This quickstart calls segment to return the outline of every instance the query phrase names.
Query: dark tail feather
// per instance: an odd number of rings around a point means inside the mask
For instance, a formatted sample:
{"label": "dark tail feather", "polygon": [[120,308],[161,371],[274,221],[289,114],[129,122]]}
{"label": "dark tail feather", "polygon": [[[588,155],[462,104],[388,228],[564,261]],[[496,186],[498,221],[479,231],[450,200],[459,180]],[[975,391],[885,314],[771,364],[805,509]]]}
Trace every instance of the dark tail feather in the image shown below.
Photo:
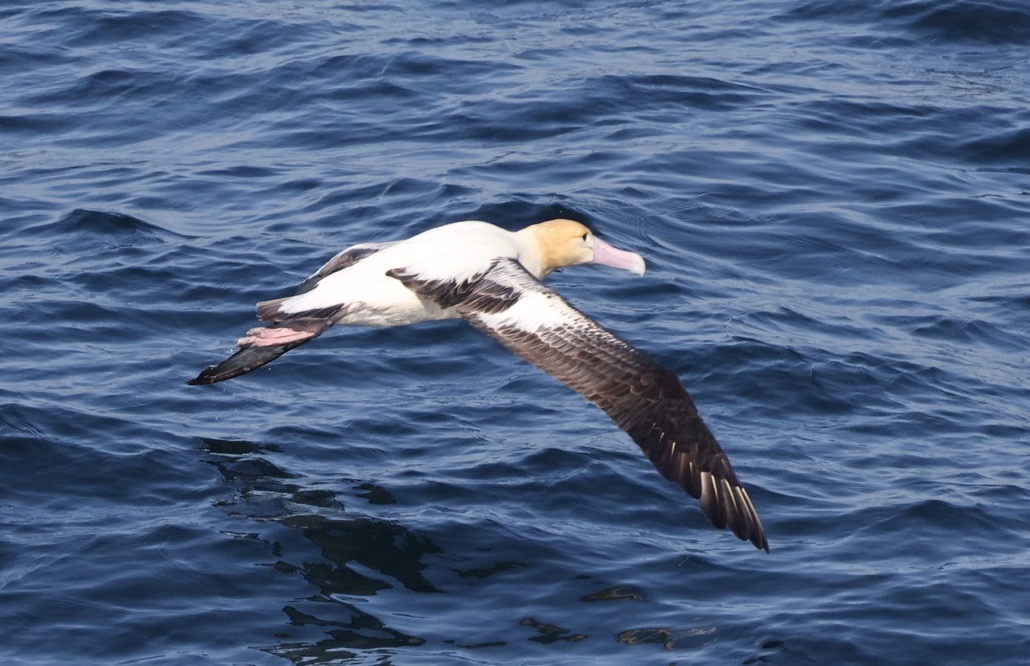
{"label": "dark tail feather", "polygon": [[[208,366],[195,378],[186,383],[192,385],[211,384],[236,377],[256,369],[274,360],[286,352],[315,338],[323,332],[332,324],[328,320],[294,320],[286,324],[281,324],[268,327],[252,329],[240,342],[240,349],[227,359],[215,365]],[[283,340],[282,344],[276,344],[276,340]]]}

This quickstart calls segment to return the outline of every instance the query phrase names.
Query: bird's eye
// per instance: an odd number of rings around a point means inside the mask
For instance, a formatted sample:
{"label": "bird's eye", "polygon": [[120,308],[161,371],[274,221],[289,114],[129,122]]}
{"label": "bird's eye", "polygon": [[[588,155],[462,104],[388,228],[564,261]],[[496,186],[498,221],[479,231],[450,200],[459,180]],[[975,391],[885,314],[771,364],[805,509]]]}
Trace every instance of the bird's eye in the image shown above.
{"label": "bird's eye", "polygon": [[587,232],[582,235],[582,240],[586,241],[588,239],[589,233]]}

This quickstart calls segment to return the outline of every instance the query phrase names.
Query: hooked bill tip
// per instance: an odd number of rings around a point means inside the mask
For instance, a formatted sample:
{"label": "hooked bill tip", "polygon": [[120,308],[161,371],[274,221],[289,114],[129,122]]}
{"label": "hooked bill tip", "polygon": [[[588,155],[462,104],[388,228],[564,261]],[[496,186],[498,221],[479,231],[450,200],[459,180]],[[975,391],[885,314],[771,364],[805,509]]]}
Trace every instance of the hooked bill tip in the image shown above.
{"label": "hooked bill tip", "polygon": [[644,275],[646,268],[646,264],[643,258],[638,254],[616,248],[595,237],[593,248],[594,254],[593,263],[629,271],[637,275]]}

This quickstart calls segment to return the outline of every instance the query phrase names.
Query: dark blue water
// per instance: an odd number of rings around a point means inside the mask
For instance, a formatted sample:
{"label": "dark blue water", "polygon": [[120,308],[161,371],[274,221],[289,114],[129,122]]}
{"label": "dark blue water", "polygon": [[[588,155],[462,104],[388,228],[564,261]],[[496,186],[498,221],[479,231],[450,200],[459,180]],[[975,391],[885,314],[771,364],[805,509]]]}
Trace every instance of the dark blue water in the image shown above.
{"label": "dark blue water", "polygon": [[[5,664],[452,664],[456,663],[1023,664],[1030,653],[1030,9],[1022,0],[606,2],[42,2],[10,0],[0,10],[0,377],[0,660]],[[569,300],[678,371],[748,487],[769,532],[771,556],[710,527],[691,499],[659,477],[630,440],[597,410],[459,321],[390,330],[338,330],[247,377],[208,388],[184,384],[253,324],[253,302],[280,296],[339,249],[359,241],[397,239],[443,223],[475,217],[512,228],[560,215],[587,220],[603,238],[646,255],[650,270],[643,279],[588,267],[564,271],[550,282]]]}

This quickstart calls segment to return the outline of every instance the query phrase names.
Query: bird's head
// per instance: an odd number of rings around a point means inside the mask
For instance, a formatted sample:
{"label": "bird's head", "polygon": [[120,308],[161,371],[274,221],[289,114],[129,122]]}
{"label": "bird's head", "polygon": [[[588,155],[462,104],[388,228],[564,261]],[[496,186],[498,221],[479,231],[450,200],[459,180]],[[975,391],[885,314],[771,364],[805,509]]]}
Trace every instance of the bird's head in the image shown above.
{"label": "bird's head", "polygon": [[[541,278],[554,270],[567,266],[590,263],[598,264],[629,271],[642,276],[646,267],[643,258],[638,254],[618,249],[599,239],[584,225],[576,221],[565,219],[554,219],[524,228],[518,233],[529,237],[530,252],[534,255],[529,262],[522,262]],[[529,263],[537,264],[530,268]],[[539,272],[533,269],[539,267]]]}

